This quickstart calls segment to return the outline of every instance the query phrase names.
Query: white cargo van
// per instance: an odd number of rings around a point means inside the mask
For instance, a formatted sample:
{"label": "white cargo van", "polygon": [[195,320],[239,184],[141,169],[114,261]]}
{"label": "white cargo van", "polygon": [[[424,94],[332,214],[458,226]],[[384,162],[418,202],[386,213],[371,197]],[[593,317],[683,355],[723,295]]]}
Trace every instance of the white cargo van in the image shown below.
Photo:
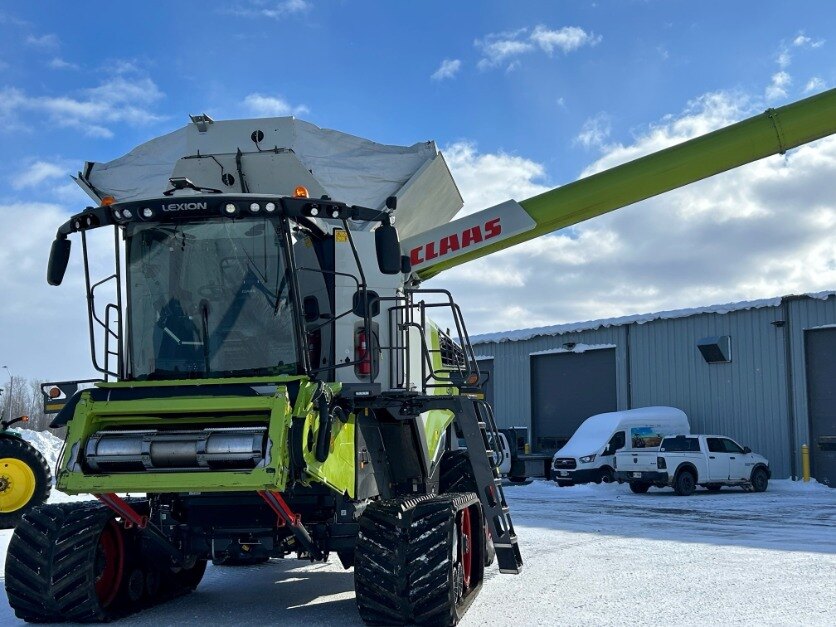
{"label": "white cargo van", "polygon": [[611,482],[614,477],[614,459],[616,451],[658,447],[665,435],[690,434],[690,427],[686,414],[678,408],[660,406],[634,409],[600,414],[589,417],[581,424],[566,444],[555,453],[552,462],[552,479],[561,485],[595,482]]}

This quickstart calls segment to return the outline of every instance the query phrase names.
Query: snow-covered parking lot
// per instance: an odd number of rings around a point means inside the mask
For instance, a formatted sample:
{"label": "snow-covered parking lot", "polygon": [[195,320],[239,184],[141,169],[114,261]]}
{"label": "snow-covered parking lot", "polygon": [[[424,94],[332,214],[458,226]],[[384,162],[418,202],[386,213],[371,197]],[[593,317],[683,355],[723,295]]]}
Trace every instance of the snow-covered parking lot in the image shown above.
{"label": "snow-covered parking lot", "polygon": [[[584,486],[561,488],[540,480],[526,486],[511,486],[506,489],[526,565],[521,576],[505,576],[491,568],[481,594],[464,619],[463,625],[698,624],[834,624],[836,604],[836,491],[820,485],[773,481],[765,494],[750,494],[734,488],[712,494],[702,489],[687,499],[675,496],[671,490],[652,490],[646,495],[633,495],[625,485]],[[353,576],[335,563],[311,565],[291,560],[272,560],[269,564],[244,569],[210,567],[196,593],[125,620],[123,625],[260,625],[280,623],[306,625],[360,624],[353,599]],[[0,625],[18,624],[4,598],[0,602]],[[3,560],[11,531],[0,532]]]}

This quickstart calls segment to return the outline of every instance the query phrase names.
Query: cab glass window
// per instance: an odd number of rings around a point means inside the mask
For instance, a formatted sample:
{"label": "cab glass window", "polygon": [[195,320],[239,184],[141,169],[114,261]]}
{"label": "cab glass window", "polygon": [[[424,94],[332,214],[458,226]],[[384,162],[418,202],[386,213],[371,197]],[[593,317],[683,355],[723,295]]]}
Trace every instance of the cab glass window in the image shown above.
{"label": "cab glass window", "polygon": [[610,453],[613,454],[620,449],[624,448],[626,440],[625,431],[620,431],[615,433],[609,442],[607,447]]}
{"label": "cab glass window", "polygon": [[725,453],[727,452],[726,448],[724,444],[724,440],[719,438],[707,438],[707,444],[709,452],[716,453]]}
{"label": "cab glass window", "polygon": [[741,454],[743,453],[743,449],[733,441],[725,438],[721,440],[727,453]]}

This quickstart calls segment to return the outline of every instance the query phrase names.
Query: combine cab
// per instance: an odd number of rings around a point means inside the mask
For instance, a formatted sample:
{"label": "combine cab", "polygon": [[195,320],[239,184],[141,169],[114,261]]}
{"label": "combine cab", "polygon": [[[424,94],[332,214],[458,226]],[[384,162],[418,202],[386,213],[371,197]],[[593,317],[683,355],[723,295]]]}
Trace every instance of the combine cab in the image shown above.
{"label": "combine cab", "polygon": [[[184,129],[157,139],[108,164],[88,164],[77,180],[96,202],[60,227],[49,259],[48,282],[60,285],[70,257],[70,236],[81,237],[91,332],[94,363],[107,380],[67,397],[53,424],[69,428],[56,483],[67,494],[94,494],[100,502],[44,506],[25,515],[9,546],[5,582],[10,602],[18,617],[34,622],[110,620],[196,588],[207,563],[246,564],[287,556],[322,562],[334,553],[346,568],[353,566],[359,615],[372,624],[456,624],[480,590],[485,570],[495,561],[501,573],[519,573],[523,564],[490,442],[500,441],[460,310],[446,290],[421,289],[421,281],[457,264],[836,131],[836,92],[830,91],[522,202],[511,201],[449,223],[463,203],[443,159],[431,142],[408,147],[384,146],[286,118],[217,122],[199,115]],[[114,232],[114,272],[101,282],[90,277],[86,239],[102,228]],[[103,306],[96,298],[105,288],[115,296]],[[145,494],[145,498],[122,500],[120,493]]]}

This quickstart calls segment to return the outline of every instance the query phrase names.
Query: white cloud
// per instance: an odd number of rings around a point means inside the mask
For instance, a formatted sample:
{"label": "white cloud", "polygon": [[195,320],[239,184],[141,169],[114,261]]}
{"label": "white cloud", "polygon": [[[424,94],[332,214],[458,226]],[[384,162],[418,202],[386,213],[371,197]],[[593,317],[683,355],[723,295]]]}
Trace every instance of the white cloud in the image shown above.
{"label": "white cloud", "polygon": [[465,215],[512,198],[527,198],[549,189],[541,181],[544,177],[545,171],[542,165],[531,160],[501,152],[495,153],[480,153],[473,142],[461,141],[445,146],[442,151],[463,197],[465,203],[460,215]]}
{"label": "white cloud", "polygon": [[804,91],[805,94],[821,90],[825,88],[825,82],[819,77],[812,77],[805,86]]}
{"label": "white cloud", "polygon": [[530,39],[538,45],[545,51],[550,54],[556,49],[566,53],[571,52],[585,45],[594,46],[598,44],[602,38],[592,33],[588,33],[579,27],[573,26],[564,27],[556,30],[551,30],[543,25],[537,25],[531,34]]}
{"label": "white cloud", "polygon": [[55,57],[48,63],[48,67],[52,69],[63,70],[65,69],[70,70],[77,70],[80,68],[77,64],[69,62],[59,57]]}
{"label": "white cloud", "polygon": [[49,121],[58,126],[78,129],[88,137],[109,138],[113,136],[111,126],[118,123],[125,123],[132,126],[139,126],[162,120],[161,116],[153,113],[150,107],[164,96],[153,81],[146,77],[117,75],[103,80],[97,87],[82,90],[72,95],[48,96],[34,96],[14,87],[0,89],[0,121],[6,128],[15,130],[29,128],[24,118],[29,115],[46,116]]}
{"label": "white cloud", "polygon": [[822,47],[825,43],[824,39],[814,39],[804,34],[801,30],[791,41],[782,41],[777,54],[776,60],[780,69],[784,70],[791,65],[794,48],[799,49],[817,49]]}
{"label": "white cloud", "polygon": [[791,76],[785,71],[780,71],[772,75],[770,85],[768,85],[765,91],[765,96],[767,100],[772,101],[787,97],[787,89],[792,82]]}
{"label": "white cloud", "polygon": [[579,134],[574,139],[574,144],[579,144],[588,149],[593,148],[603,148],[611,132],[611,120],[609,115],[602,112],[593,117],[587,119],[584,123]]}
{"label": "white cloud", "polygon": [[36,188],[46,181],[57,178],[69,176],[69,168],[64,164],[37,160],[12,177],[11,182],[12,187],[16,190],[21,190],[27,188]]}
{"label": "white cloud", "polygon": [[804,47],[819,48],[823,46],[826,40],[820,39],[814,40],[808,36],[807,37],[802,30],[793,40],[792,45],[796,47]]}
{"label": "white cloud", "polygon": [[439,81],[452,78],[457,74],[461,67],[461,61],[458,59],[444,59],[438,69],[429,77],[433,80]]}
{"label": "white cloud", "polygon": [[291,15],[304,13],[308,11],[313,7],[312,3],[306,0],[285,0],[278,2],[267,2],[263,0],[254,0],[246,5],[241,5],[233,7],[225,11],[225,12],[242,17],[266,17],[272,19],[280,19]]}
{"label": "white cloud", "polygon": [[250,93],[243,101],[244,106],[254,115],[258,117],[276,117],[307,114],[310,110],[304,105],[298,105],[294,106],[290,104],[280,96],[269,96],[257,93]]}
{"label": "white cloud", "polygon": [[[0,213],[3,217],[4,228],[0,230],[0,286],[0,293],[15,297],[0,299],[0,328],[14,331],[0,333],[0,354],[18,376],[45,378],[53,380],[84,378],[94,373],[89,365],[89,349],[80,239],[73,238],[71,260],[64,284],[59,288],[48,286],[45,278],[47,261],[52,240],[58,227],[69,218],[69,212],[62,205],[40,202],[0,202]],[[102,279],[112,267],[106,261],[112,254],[113,236],[109,229],[101,229],[102,233],[92,233],[88,240],[91,250],[92,274]]]}
{"label": "white cloud", "polygon": [[38,48],[50,50],[58,48],[60,45],[60,41],[56,34],[44,34],[46,35],[38,36],[30,35],[26,37],[25,42],[27,45]]}
{"label": "white cloud", "polygon": [[[471,333],[532,326],[832,289],[836,283],[836,252],[832,234],[836,224],[836,207],[829,182],[836,177],[836,136],[798,148],[783,156],[775,156],[633,205],[442,273],[427,286],[449,288],[462,306]],[[693,100],[682,113],[664,118],[628,144],[608,144],[605,155],[585,169],[584,176],[726,125],[763,109],[762,104],[740,94],[717,92]],[[513,157],[517,169],[497,183],[508,155],[476,152],[471,144],[459,144],[455,159],[446,154],[471,212],[513,197],[520,201],[544,190],[542,165],[523,157]],[[496,291],[485,292],[490,285],[502,285]],[[512,189],[514,183],[523,183],[523,189]]]}
{"label": "white cloud", "polygon": [[551,55],[556,49],[565,53],[573,52],[584,46],[595,46],[602,40],[601,36],[590,33],[577,26],[568,26],[553,30],[543,25],[536,25],[533,30],[525,28],[514,31],[487,34],[484,38],[475,40],[474,44],[483,55],[476,66],[481,70],[487,70],[507,63],[505,69],[510,72],[520,66],[517,57],[539,50]]}

